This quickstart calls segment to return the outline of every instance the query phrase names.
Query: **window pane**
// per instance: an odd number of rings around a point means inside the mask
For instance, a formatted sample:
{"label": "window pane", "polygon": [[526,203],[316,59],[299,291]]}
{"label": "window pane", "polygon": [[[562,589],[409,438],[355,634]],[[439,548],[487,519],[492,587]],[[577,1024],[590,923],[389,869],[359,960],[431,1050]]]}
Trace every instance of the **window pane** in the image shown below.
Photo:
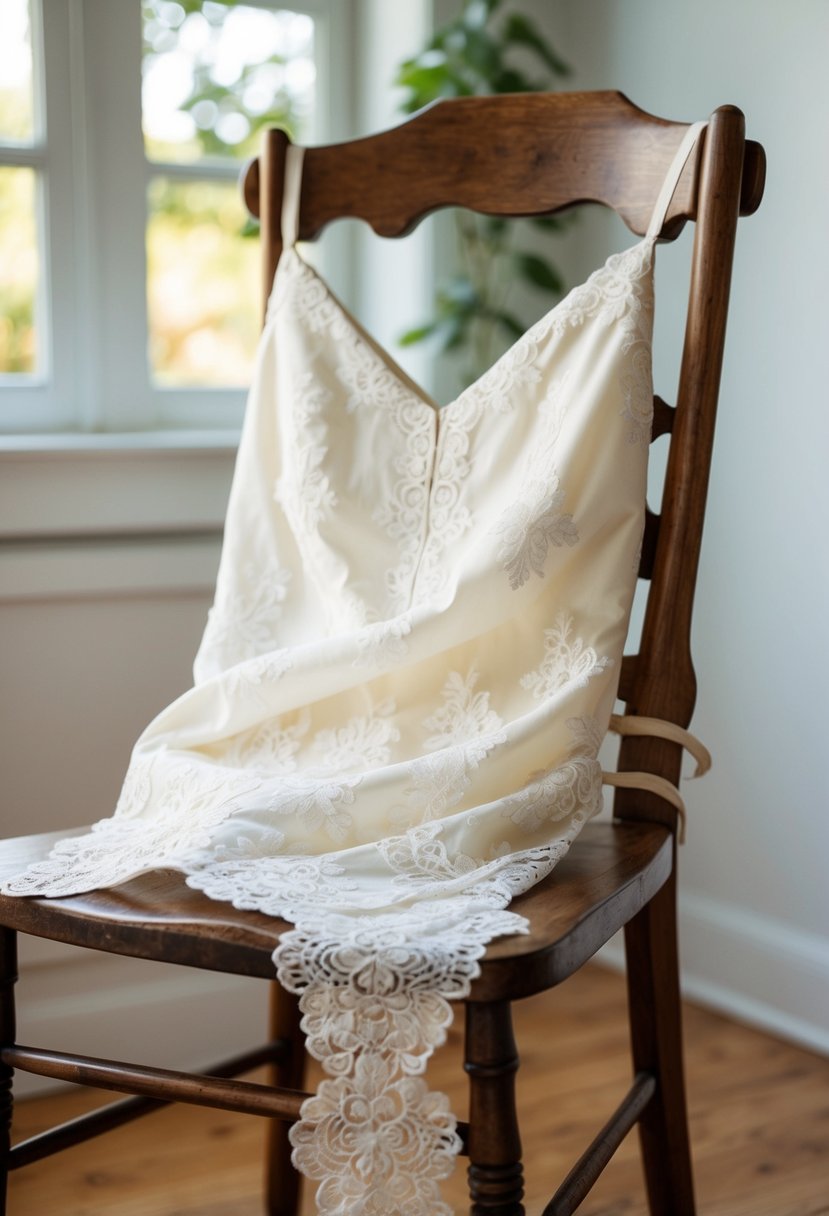
{"label": "window pane", "polygon": [[27,0],[3,0],[0,4],[0,142],[32,142],[34,132],[31,39],[29,6]]}
{"label": "window pane", "polygon": [[281,9],[256,8],[228,0],[181,0],[144,0],[143,117],[146,153],[151,160],[182,162],[209,156],[238,158],[256,154],[258,132],[265,126],[283,124],[300,137],[306,129],[314,99],[313,21],[308,15]]}
{"label": "window pane", "polygon": [[243,234],[247,231],[246,213],[236,183],[208,181],[182,182],[160,177],[153,179],[149,188],[148,261],[148,295],[151,373],[158,384],[165,386],[242,386],[249,382],[253,356],[261,327],[259,242]]}
{"label": "window pane", "polygon": [[35,303],[37,288],[39,263],[37,242],[35,197],[36,189],[35,172],[27,168],[0,167],[0,318],[0,373],[33,373],[36,369]]}

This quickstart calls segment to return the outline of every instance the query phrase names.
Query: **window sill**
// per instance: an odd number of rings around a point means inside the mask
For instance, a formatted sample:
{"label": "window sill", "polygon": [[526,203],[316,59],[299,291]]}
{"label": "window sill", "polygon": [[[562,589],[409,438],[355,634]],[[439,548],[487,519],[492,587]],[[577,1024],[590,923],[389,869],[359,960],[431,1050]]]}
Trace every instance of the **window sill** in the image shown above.
{"label": "window sill", "polygon": [[220,429],[98,433],[78,432],[59,432],[32,434],[12,434],[0,435],[0,462],[17,458],[41,459],[83,456],[110,456],[123,457],[133,455],[139,458],[149,453],[195,454],[222,451],[236,452],[240,433],[239,428]]}
{"label": "window sill", "polygon": [[212,430],[103,434],[70,433],[3,437],[0,443],[0,539],[5,541],[204,533],[222,530],[239,431]]}

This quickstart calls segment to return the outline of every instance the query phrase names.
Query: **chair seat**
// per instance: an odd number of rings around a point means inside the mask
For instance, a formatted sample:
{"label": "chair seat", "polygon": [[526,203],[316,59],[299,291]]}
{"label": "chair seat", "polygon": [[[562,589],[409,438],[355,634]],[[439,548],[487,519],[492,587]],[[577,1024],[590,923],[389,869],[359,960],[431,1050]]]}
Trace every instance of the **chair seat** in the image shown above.
{"label": "chair seat", "polygon": [[[530,933],[493,941],[482,961],[482,974],[473,986],[472,999],[492,1000],[509,990],[512,998],[529,995],[560,982],[580,966],[655,894],[671,872],[672,836],[664,826],[644,823],[590,823],[550,876],[510,905],[530,921]],[[25,933],[108,952],[272,979],[275,972],[271,956],[287,923],[263,914],[237,910],[187,887],[180,871],[157,870],[112,888],[57,899],[0,896],[0,923]],[[17,838],[0,842],[0,877],[11,875],[47,853],[56,840],[71,833],[65,831]]]}

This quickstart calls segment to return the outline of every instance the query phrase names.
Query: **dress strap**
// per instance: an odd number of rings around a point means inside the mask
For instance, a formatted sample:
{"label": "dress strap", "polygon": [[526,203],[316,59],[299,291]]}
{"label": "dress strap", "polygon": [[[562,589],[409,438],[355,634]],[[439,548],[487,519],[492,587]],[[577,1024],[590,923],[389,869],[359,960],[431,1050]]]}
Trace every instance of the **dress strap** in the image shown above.
{"label": "dress strap", "polygon": [[291,248],[296,242],[299,228],[299,211],[302,177],[302,171],[305,148],[289,143],[286,147],[281,217],[281,230],[283,249]]}
{"label": "dress strap", "polygon": [[[608,730],[623,737],[635,736],[661,738],[678,744],[690,753],[697,763],[693,777],[703,776],[711,768],[711,755],[699,739],[686,730],[671,722],[650,717],[612,714]],[[603,784],[618,788],[644,790],[662,797],[676,808],[679,814],[679,844],[684,843],[686,830],[686,810],[684,802],[674,784],[662,777],[646,772],[602,772]]]}
{"label": "dress strap", "polygon": [[688,127],[665,177],[654,207],[651,219],[646,234],[646,238],[655,239],[661,231],[669,205],[672,199],[681,174],[702,130],[707,126],[707,122],[703,121],[692,124]]}

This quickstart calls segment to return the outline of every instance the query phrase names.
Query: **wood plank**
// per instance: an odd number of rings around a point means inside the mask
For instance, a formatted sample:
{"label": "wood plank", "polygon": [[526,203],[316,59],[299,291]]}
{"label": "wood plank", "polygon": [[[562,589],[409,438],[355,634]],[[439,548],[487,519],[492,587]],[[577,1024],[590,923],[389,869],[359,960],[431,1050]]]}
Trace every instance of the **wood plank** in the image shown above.
{"label": "wood plank", "polygon": [[[706,1216],[829,1216],[829,1064],[827,1060],[692,1006],[685,1007],[691,1123],[699,1209]],[[196,1108],[173,1108],[12,1176],[9,1216],[55,1213],[67,1216],[259,1216],[265,1121]],[[561,987],[515,1006],[515,1027],[522,1062],[517,1085],[525,1155],[528,1216],[537,1216],[556,1186],[630,1084],[623,978],[591,965]],[[583,1216],[647,1216],[635,1134],[629,1137],[580,1211]],[[108,1101],[108,1095],[82,1092],[29,1101],[16,1109],[15,1135],[18,1140],[78,1111]],[[449,1093],[459,1118],[466,1114],[465,1081],[461,1066],[459,1020],[430,1068],[430,1084]],[[444,1189],[457,1214],[465,1212],[464,1162]],[[313,1214],[312,1196],[306,1193],[302,1216]],[[314,1088],[318,1077],[315,1064],[308,1086]]]}

